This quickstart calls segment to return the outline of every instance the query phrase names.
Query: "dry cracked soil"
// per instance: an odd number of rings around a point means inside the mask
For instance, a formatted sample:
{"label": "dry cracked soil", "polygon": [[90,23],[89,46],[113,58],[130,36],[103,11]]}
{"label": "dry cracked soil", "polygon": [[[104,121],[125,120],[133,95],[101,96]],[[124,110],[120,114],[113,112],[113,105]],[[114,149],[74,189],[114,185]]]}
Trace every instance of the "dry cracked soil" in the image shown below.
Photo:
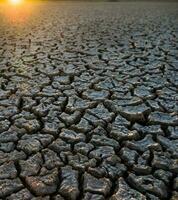
{"label": "dry cracked soil", "polygon": [[4,9],[0,5],[0,199],[15,200],[124,200],[141,200],[178,199],[178,4],[174,3],[92,3],[66,2],[54,3],[47,2],[33,4],[27,9],[20,10],[12,8]]}

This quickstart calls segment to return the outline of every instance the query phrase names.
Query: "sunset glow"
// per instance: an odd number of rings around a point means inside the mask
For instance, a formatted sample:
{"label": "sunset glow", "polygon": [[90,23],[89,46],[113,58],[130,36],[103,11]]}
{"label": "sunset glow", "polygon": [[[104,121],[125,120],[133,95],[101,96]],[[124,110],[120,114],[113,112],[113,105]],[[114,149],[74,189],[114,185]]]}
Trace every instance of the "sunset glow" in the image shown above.
{"label": "sunset glow", "polygon": [[24,1],[22,0],[9,0],[9,3],[13,5],[18,5],[22,3]]}
{"label": "sunset glow", "polygon": [[1,11],[3,16],[4,16],[6,20],[12,24],[17,24],[21,25],[26,23],[32,15],[32,14],[34,11],[34,4],[26,0],[8,0],[3,4],[1,5],[2,11]]}

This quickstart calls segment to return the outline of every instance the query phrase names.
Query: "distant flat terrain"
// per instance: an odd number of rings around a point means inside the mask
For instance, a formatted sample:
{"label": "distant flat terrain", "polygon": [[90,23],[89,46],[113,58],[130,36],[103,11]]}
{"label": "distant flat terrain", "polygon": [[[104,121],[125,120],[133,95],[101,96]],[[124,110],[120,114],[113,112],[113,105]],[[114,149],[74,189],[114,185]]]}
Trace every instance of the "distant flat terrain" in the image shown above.
{"label": "distant flat terrain", "polygon": [[0,4],[0,199],[15,200],[125,200],[153,200],[178,199],[178,3],[113,3],[49,2],[43,3],[28,3],[16,6]]}

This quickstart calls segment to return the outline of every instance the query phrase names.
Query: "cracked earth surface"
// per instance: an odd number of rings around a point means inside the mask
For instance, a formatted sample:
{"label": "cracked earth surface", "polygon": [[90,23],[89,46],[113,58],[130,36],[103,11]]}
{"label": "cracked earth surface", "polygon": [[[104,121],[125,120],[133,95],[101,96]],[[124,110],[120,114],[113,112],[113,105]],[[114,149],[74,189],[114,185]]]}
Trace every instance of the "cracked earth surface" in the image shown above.
{"label": "cracked earth surface", "polygon": [[119,3],[45,3],[35,5],[35,12],[27,19],[16,20],[5,17],[2,7],[0,13],[1,20],[0,27],[0,199],[17,200],[49,200],[106,200],[139,200],[178,199],[178,36],[178,4]]}

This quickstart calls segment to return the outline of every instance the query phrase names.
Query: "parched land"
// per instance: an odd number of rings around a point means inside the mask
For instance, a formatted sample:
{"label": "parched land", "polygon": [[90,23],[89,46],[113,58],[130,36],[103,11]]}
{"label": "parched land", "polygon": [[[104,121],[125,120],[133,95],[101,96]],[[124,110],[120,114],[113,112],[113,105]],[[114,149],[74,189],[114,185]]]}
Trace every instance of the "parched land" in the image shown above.
{"label": "parched land", "polygon": [[141,200],[178,199],[178,3],[116,3],[46,2],[31,4],[23,8],[18,8],[0,6],[0,199],[15,200],[125,200]]}

